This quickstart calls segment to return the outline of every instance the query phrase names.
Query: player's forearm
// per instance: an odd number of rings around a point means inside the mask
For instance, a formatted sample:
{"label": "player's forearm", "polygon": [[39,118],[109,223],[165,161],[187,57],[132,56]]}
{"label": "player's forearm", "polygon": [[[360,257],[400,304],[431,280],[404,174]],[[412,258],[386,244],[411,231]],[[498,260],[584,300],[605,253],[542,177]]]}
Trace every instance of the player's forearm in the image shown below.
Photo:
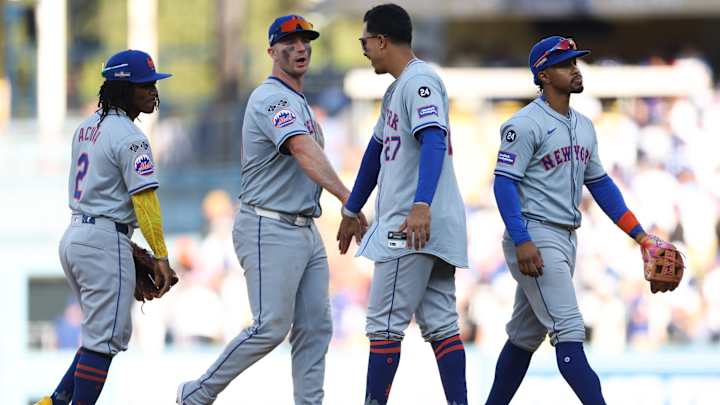
{"label": "player's forearm", "polygon": [[516,182],[512,179],[501,175],[496,175],[494,183],[494,192],[498,208],[509,235],[516,246],[531,240],[529,233],[523,221],[521,211],[521,202]]}
{"label": "player's forearm", "polygon": [[328,160],[320,146],[311,138],[307,136],[299,135],[287,146],[291,153],[307,176],[319,185],[338,198],[344,204],[347,200],[350,193],[346,186],[342,182]]}
{"label": "player's forearm", "polygon": [[609,176],[605,176],[597,181],[586,185],[594,199],[609,218],[628,235],[638,241],[641,233],[645,232],[633,213],[627,207],[620,190],[614,182]]}
{"label": "player's forearm", "polygon": [[149,189],[131,196],[136,217],[142,233],[157,258],[167,258],[168,254],[164,238],[161,213],[159,200],[154,189]]}
{"label": "player's forearm", "polygon": [[437,127],[429,127],[420,131],[418,135],[421,143],[420,159],[418,172],[418,182],[414,202],[419,202],[431,205],[440,177],[446,152],[445,137],[444,131]]}
{"label": "player's forearm", "polygon": [[363,156],[360,168],[351,193],[345,205],[346,209],[353,213],[359,213],[365,204],[376,185],[380,169],[380,158],[382,150],[382,144],[372,137]]}

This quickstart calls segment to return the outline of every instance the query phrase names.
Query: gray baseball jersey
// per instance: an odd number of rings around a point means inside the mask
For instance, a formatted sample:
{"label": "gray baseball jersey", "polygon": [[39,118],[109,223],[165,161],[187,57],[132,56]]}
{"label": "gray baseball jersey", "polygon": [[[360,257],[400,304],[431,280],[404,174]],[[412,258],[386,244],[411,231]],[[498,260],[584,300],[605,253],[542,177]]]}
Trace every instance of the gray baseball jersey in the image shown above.
{"label": "gray baseball jersey", "polygon": [[100,114],[96,113],[83,121],[73,135],[69,181],[69,205],[72,212],[71,222],[60,243],[59,254],[64,272],[82,307],[83,312],[82,333],[82,347],[111,355],[126,349],[132,330],[130,311],[134,301],[135,273],[130,244],[131,231],[137,224],[131,198],[132,194],[158,186],[151,149],[147,138],[123,111],[112,111],[100,123]]}
{"label": "gray baseball jersey", "polygon": [[242,157],[242,173],[240,197],[243,203],[285,213],[319,217],[321,213],[319,201],[322,188],[310,179],[300,167],[297,162],[283,147],[285,141],[290,137],[301,134],[311,134],[321,147],[324,145],[324,137],[315,117],[304,96],[291,88],[277,78],[270,77],[254,90],[248,102],[243,122]]}
{"label": "gray baseball jersey", "polygon": [[542,99],[538,98],[519,111],[501,126],[501,143],[496,166],[495,174],[512,178],[518,182],[521,200],[522,214],[528,218],[574,228],[580,227],[581,213],[578,207],[582,198],[582,186],[601,179],[606,175],[599,158],[596,134],[592,122],[586,117],[572,109],[568,118],[549,107]]}
{"label": "gray baseball jersey", "polygon": [[130,196],[141,191],[158,187],[151,147],[147,138],[122,110],[110,112],[99,126],[100,114],[96,113],[83,121],[73,135],[70,173],[68,182],[69,204],[72,213],[80,213],[95,217],[103,217],[122,223],[137,227],[137,222]]}
{"label": "gray baseball jersey", "polygon": [[362,241],[358,254],[377,262],[386,262],[418,251],[402,247],[393,247],[388,232],[397,231],[409,213],[416,193],[421,145],[415,136],[421,129],[433,126],[439,127],[446,132],[447,153],[431,207],[431,238],[425,247],[418,252],[434,255],[457,267],[468,267],[465,210],[454,173],[448,111],[448,99],[445,87],[437,73],[426,63],[413,58],[398,78],[389,87],[384,95],[381,113],[373,134],[374,139],[383,144],[376,202],[376,219]]}
{"label": "gray baseball jersey", "polygon": [[223,389],[237,376],[284,341],[289,332],[291,347],[295,405],[322,404],[324,395],[323,386],[326,354],[332,335],[332,323],[329,299],[329,273],[327,256],[321,236],[312,219],[300,222],[290,219],[290,214],[316,217],[320,215],[319,197],[322,189],[306,175],[293,157],[284,150],[284,142],[291,136],[313,136],[322,147],[322,133],[303,95],[294,91],[278,79],[271,77],[260,85],[252,94],[248,103],[243,128],[243,143],[241,199],[243,203],[235,218],[233,237],[236,253],[245,272],[247,288],[254,320],[253,325],[243,331],[226,346],[223,352],[200,378],[183,384],[178,388],[177,403],[187,405],[212,403]]}
{"label": "gray baseball jersey", "polygon": [[602,179],[606,174],[599,159],[597,141],[592,121],[571,109],[567,117],[555,111],[539,97],[512,116],[501,128],[501,143],[495,173],[517,180],[525,226],[544,261],[543,275],[535,278],[520,273],[515,244],[506,232],[503,241],[503,251],[511,273],[518,283],[512,317],[506,328],[510,341],[517,346],[534,352],[549,332],[551,344],[566,341],[582,342],[585,338],[584,324],[577,302],[572,279],[575,268],[577,244],[575,230],[581,224],[581,214],[578,208],[582,197],[582,186]]}

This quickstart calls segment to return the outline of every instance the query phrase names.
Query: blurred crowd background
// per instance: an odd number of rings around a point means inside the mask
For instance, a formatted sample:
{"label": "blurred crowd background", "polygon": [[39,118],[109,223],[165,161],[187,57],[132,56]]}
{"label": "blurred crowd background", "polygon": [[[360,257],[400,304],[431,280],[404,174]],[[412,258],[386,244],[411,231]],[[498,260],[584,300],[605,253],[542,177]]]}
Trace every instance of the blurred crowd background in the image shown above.
{"label": "blurred crowd background", "polygon": [[[252,321],[243,273],[231,244],[231,225],[238,202],[241,126],[248,93],[270,72],[266,28],[276,15],[300,12],[320,31],[304,90],[324,130],[328,157],[348,186],[352,186],[388,77],[373,77],[358,43],[364,11],[377,2],[324,0],[16,0],[0,0],[0,155],[5,166],[0,175],[3,192],[0,252],[11,261],[2,271],[18,280],[0,287],[4,301],[20,315],[3,314],[3,321],[22,330],[0,354],[18,350],[45,353],[74,349],[79,344],[80,310],[65,282],[56,254],[57,243],[69,218],[65,191],[69,139],[76,124],[96,108],[102,62],[112,53],[132,46],[151,52],[159,69],[176,75],[160,84],[160,113],[139,118],[158,159],[161,186],[159,190],[172,264],[182,280],[164,299],[136,307],[133,346],[141,350],[216,350]],[[450,0],[438,4],[400,0],[414,19],[416,53],[468,86],[448,85],[456,171],[467,209],[470,268],[457,270],[457,295],[463,336],[469,349],[496,355],[506,338],[504,327],[511,313],[515,284],[505,265],[500,243],[504,229],[491,191],[501,123],[537,95],[527,68],[527,54],[534,41],[551,34],[571,35],[582,48],[594,51],[581,64],[588,91],[573,97],[573,107],[592,118],[597,130],[601,159],[645,229],[677,244],[685,254],[687,269],[681,286],[673,293],[652,295],[643,277],[639,247],[606,217],[585,190],[575,281],[591,353],[716,353],[720,342],[720,157],[720,86],[720,49],[715,45],[720,31],[720,3],[713,0],[637,1],[561,0],[465,2]],[[339,203],[324,195],[324,214],[317,222],[325,240],[331,271],[330,287],[334,324],[333,350],[365,351],[364,321],[372,269],[369,260],[338,255],[335,238],[339,217]],[[364,211],[372,218],[372,203]],[[657,403],[712,403],[682,401]],[[470,86],[477,79],[484,87]],[[716,367],[708,375],[720,375]]]}

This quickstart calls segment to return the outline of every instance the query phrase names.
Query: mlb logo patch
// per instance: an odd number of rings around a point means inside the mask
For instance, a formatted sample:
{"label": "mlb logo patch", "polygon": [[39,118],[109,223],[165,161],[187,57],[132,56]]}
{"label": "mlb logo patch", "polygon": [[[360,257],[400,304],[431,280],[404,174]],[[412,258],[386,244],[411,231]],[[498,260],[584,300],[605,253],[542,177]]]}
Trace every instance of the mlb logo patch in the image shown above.
{"label": "mlb logo patch", "polygon": [[154,173],[154,166],[150,158],[147,154],[142,154],[135,159],[134,164],[134,169],[139,175],[146,176]]}
{"label": "mlb logo patch", "polygon": [[501,163],[510,165],[514,165],[516,158],[516,154],[510,152],[500,151],[499,150],[498,157],[498,163]]}
{"label": "mlb logo patch", "polygon": [[283,109],[285,110],[278,111],[273,117],[272,121],[275,128],[283,128],[288,126],[295,122],[297,118],[295,114],[291,110]]}
{"label": "mlb logo patch", "polygon": [[417,109],[418,114],[419,118],[423,118],[432,115],[439,116],[437,106],[433,105],[427,105],[429,106],[424,106]]}
{"label": "mlb logo patch", "polygon": [[114,73],[114,77],[119,78],[127,78],[131,76],[131,72],[119,71]]}

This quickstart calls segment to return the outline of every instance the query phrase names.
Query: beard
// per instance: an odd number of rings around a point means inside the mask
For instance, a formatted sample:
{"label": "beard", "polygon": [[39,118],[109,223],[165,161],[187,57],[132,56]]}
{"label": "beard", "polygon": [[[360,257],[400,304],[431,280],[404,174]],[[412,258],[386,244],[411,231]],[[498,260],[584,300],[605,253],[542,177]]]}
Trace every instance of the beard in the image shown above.
{"label": "beard", "polygon": [[582,93],[584,90],[584,85],[583,80],[581,76],[579,76],[570,81],[569,86],[569,93],[571,94],[575,94]]}

